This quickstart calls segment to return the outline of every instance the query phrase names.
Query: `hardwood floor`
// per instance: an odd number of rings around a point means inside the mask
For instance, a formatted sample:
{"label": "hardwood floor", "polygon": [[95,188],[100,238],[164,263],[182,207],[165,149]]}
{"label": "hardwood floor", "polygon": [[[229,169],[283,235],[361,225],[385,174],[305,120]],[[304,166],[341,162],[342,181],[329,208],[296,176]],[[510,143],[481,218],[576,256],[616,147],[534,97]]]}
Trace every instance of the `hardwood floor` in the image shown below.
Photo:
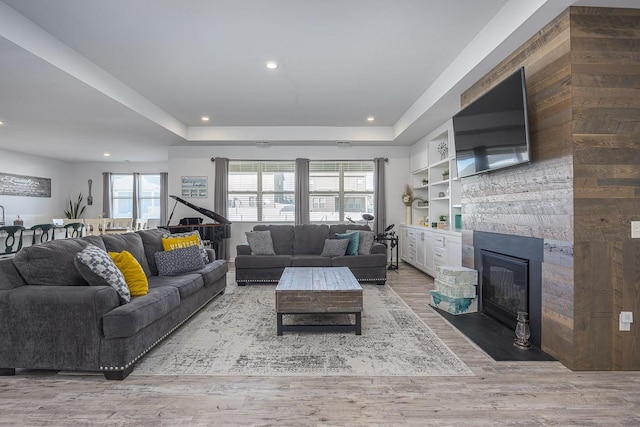
{"label": "hardwood floor", "polygon": [[0,377],[0,425],[56,426],[75,425],[197,426],[248,425],[347,425],[351,426],[412,425],[444,425],[467,426],[503,425],[552,426],[588,426],[640,425],[640,372],[572,372],[557,362],[495,362],[454,329],[427,305],[428,290],[432,287],[432,280],[409,265],[402,264],[398,274],[389,271],[389,284],[407,303],[474,372],[475,377],[238,377],[130,377],[123,381],[107,381],[100,375],[57,375],[52,372],[21,371],[14,377]]}

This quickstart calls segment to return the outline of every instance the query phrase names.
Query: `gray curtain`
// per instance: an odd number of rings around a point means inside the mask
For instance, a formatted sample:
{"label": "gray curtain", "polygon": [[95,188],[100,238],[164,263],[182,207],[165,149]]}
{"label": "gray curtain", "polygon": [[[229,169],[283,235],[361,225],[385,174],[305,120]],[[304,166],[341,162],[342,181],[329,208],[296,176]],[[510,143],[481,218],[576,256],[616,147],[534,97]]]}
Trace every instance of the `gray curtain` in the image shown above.
{"label": "gray curtain", "polygon": [[133,184],[132,207],[132,218],[134,222],[139,218],[140,210],[139,198],[140,192],[140,174],[133,172]]}
{"label": "gray curtain", "polygon": [[112,189],[111,172],[103,172],[103,205],[102,212],[103,216],[108,218],[112,217]]}
{"label": "gray curtain", "polygon": [[295,225],[306,224],[310,223],[309,190],[309,159],[298,158],[295,162]]}
{"label": "gray curtain", "polygon": [[[214,177],[215,181],[214,186],[214,211],[224,217],[228,217],[228,168],[229,160],[226,158],[215,158],[214,164],[215,166],[215,173]],[[215,255],[219,259],[230,260],[230,251],[228,239],[222,239],[218,246],[218,254]]]}
{"label": "gray curtain", "polygon": [[168,217],[168,173],[163,171],[160,175],[160,225],[167,225]]}
{"label": "gray curtain", "polygon": [[374,205],[375,215],[373,231],[377,234],[382,233],[386,226],[386,209],[385,174],[385,162],[388,160],[384,158],[375,158],[374,161]]}

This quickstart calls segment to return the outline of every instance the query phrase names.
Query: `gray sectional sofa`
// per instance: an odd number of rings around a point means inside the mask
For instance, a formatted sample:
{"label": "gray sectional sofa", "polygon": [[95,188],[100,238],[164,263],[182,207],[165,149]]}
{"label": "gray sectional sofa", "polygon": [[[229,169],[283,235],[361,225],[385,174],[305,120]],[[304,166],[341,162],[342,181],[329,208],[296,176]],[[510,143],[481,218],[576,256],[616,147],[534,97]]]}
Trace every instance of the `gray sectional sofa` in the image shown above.
{"label": "gray sectional sofa", "polygon": [[331,267],[349,267],[358,281],[386,284],[387,263],[386,245],[374,242],[369,253],[349,256],[341,256],[331,257],[321,256],[326,239],[333,239],[337,233],[345,233],[349,230],[361,230],[370,231],[369,226],[338,224],[329,226],[325,225],[307,224],[309,225],[258,225],[253,228],[254,231],[270,231],[275,255],[253,255],[249,244],[237,245],[237,255],[235,259],[236,283],[241,286],[249,283],[270,282],[277,282],[286,267]]}
{"label": "gray sectional sofa", "polygon": [[[225,260],[215,260],[214,252],[208,249],[210,262],[198,270],[171,276],[159,276],[154,253],[163,251],[162,240],[163,230],[146,230],[141,232],[58,240],[22,249],[14,259],[0,260],[0,375],[14,375],[16,368],[102,372],[107,379],[125,379],[140,358],[214,298],[225,291],[228,266]],[[90,244],[112,252],[129,251],[136,259],[148,277],[149,291],[147,295],[132,297],[130,303],[122,304],[115,289],[109,286],[89,286],[74,265],[75,255]]]}

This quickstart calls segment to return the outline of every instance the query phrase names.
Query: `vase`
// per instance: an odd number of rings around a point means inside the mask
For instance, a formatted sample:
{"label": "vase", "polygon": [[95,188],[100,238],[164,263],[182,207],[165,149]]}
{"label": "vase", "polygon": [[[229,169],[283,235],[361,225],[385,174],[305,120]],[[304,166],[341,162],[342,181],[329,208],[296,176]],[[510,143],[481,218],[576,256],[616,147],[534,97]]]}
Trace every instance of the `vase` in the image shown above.
{"label": "vase", "polygon": [[406,206],[406,213],[405,224],[412,224],[412,210],[411,206]]}

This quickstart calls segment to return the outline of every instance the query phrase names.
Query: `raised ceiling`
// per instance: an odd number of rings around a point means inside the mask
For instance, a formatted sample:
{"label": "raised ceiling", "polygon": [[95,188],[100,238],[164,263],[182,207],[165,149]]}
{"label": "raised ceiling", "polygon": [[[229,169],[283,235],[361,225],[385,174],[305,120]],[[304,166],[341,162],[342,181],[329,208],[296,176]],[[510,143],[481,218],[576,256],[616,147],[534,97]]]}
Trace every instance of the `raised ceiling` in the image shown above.
{"label": "raised ceiling", "polygon": [[[103,152],[112,152],[111,161],[166,161],[168,145],[248,144],[260,139],[285,144],[334,144],[336,140],[349,140],[356,144],[410,145],[458,110],[459,94],[482,74],[574,1],[564,0],[492,0],[236,0],[0,0],[0,122],[0,148],[75,161],[101,161]],[[637,0],[596,1],[601,5],[636,7]],[[279,69],[267,70],[263,64],[270,59],[279,62]],[[203,115],[211,117],[207,124],[200,120]]]}

